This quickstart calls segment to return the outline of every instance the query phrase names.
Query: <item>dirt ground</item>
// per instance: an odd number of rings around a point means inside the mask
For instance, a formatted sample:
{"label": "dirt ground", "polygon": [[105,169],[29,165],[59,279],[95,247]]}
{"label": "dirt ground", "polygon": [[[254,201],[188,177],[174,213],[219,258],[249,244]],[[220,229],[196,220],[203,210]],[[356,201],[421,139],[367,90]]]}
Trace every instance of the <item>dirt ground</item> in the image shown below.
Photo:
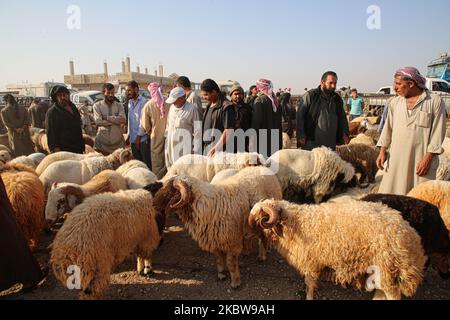
{"label": "dirt ground", "polygon": [[[240,260],[242,283],[241,289],[235,290],[231,289],[228,278],[222,282],[216,278],[215,259],[211,254],[201,251],[183,228],[176,218],[172,217],[168,219],[168,227],[163,245],[154,254],[154,275],[149,279],[138,276],[135,271],[135,263],[133,259],[122,264],[111,278],[111,285],[104,298],[116,300],[255,300],[297,300],[305,299],[305,285],[303,279],[278,255],[272,252],[268,255],[268,261],[258,263],[256,250],[248,256],[243,256]],[[78,299],[77,292],[66,289],[60,282],[56,280],[51,272],[44,283],[32,293],[20,294],[20,285],[4,292],[0,292],[0,299],[51,300],[63,300]],[[435,271],[429,270],[422,285],[413,299],[427,300],[431,299],[442,300],[450,300],[450,280],[442,280]],[[345,289],[330,283],[322,282],[316,292],[316,300],[364,300],[371,299],[372,294],[349,289]],[[43,266],[48,264],[49,254],[45,249],[52,241],[53,236],[43,235],[39,251],[37,255],[39,261]]]}

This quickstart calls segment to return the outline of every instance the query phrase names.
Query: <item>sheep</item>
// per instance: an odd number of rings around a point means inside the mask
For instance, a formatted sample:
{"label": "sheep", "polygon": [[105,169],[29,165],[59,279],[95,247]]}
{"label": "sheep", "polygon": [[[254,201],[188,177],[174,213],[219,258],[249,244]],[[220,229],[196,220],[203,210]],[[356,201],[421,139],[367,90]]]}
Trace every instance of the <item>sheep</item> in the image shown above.
{"label": "sheep", "polygon": [[[196,178],[184,175],[172,178],[164,182],[161,189],[157,190],[152,186],[145,187],[148,191],[155,193],[154,200],[155,209],[159,212],[164,212],[168,210],[174,211],[186,226],[191,236],[198,244],[201,249],[214,254],[217,259],[218,278],[222,280],[226,278],[225,271],[226,265],[231,275],[231,288],[237,288],[241,284],[238,260],[240,255],[244,249],[248,249],[248,244],[244,237],[247,219],[253,204],[262,199],[270,198],[281,199],[282,195],[281,188],[277,179],[268,168],[261,167],[254,167],[245,169],[218,185],[212,185]],[[264,243],[260,241],[259,260],[266,260]]]}
{"label": "sheep", "polygon": [[[401,299],[402,294],[409,297],[414,295],[423,278],[425,258],[420,238],[414,229],[402,218],[398,212],[380,204],[357,201],[349,201],[344,204],[298,205],[283,201],[265,200],[255,205],[249,216],[249,236],[263,237],[271,241],[278,251],[294,268],[305,276],[308,300],[312,300],[321,274],[341,285],[353,285],[362,290],[367,273],[376,271],[368,280],[375,280],[376,288],[375,299]],[[371,289],[369,284],[365,289]]]}
{"label": "sheep", "polygon": [[31,137],[31,139],[35,146],[35,150],[38,152],[46,154],[50,154],[52,152],[51,151],[48,145],[47,134],[46,136],[45,130],[42,129],[38,131],[40,132],[31,133],[30,131]]}
{"label": "sheep", "polygon": [[132,160],[124,164],[116,170],[120,174],[127,180],[129,190],[130,189],[141,189],[149,185],[154,183],[158,180],[156,175],[151,171],[148,168],[146,164],[140,161],[136,160]]}
{"label": "sheep", "polygon": [[347,162],[351,164],[354,168],[356,173],[360,174],[361,176],[359,180],[361,184],[367,180],[370,184],[375,182],[375,176],[378,170],[376,162],[378,156],[378,152],[373,148],[364,144],[352,144],[347,146],[337,146],[337,152],[342,159]]}
{"label": "sheep", "polygon": [[87,154],[85,155],[93,153],[97,153],[94,148],[88,145],[85,145],[85,152],[83,153]]}
{"label": "sheep", "polygon": [[[373,130],[368,130],[364,132],[364,136],[365,135],[371,138],[375,144],[375,146],[378,142],[380,138],[381,134],[376,130],[371,129]],[[370,140],[369,141],[370,143]]]}
{"label": "sheep", "polygon": [[211,182],[211,184],[218,184],[233,176],[237,174],[241,170],[233,169],[228,169],[220,171],[218,174],[217,173],[214,177]]}
{"label": "sheep", "polygon": [[39,243],[39,236],[45,225],[44,212],[44,188],[38,177],[32,168],[19,164],[5,164],[0,170],[1,176],[4,182],[7,194],[15,213],[18,224],[28,242],[30,250],[34,252],[37,248]]}
{"label": "sheep", "polygon": [[441,157],[440,155],[439,160],[440,163],[438,167],[436,176],[436,180],[449,181],[450,181],[450,157],[442,156]]}
{"label": "sheep", "polygon": [[238,153],[236,154],[220,152],[212,157],[208,157],[200,155],[187,155],[180,158],[168,169],[168,172],[163,179],[163,181],[167,180],[175,176],[182,175],[188,175],[207,182],[211,182],[215,175],[219,172],[226,169],[242,169],[249,166],[256,166],[265,165],[266,161],[263,156],[256,153]]}
{"label": "sheep", "polygon": [[361,199],[361,201],[380,203],[400,212],[405,220],[409,222],[412,227],[417,231],[421,238],[425,253],[430,259],[431,263],[443,278],[448,279],[450,276],[449,268],[450,264],[450,240],[448,231],[441,217],[437,207],[427,202],[413,198],[404,196],[379,194],[372,194]]}
{"label": "sheep", "polygon": [[11,152],[7,150],[4,150],[0,149],[0,163],[3,164],[4,164],[12,160]]}
{"label": "sheep", "polygon": [[118,265],[133,254],[137,254],[137,271],[139,275],[148,276],[152,273],[152,254],[158,248],[164,228],[165,216],[155,211],[152,197],[146,190],[130,190],[126,191],[120,191],[114,194],[110,193],[92,196],[75,208],[55,237],[52,247],[50,262],[56,278],[65,285],[70,276],[67,272],[70,266],[77,266],[81,272],[81,299],[100,299],[109,285],[111,274]]}
{"label": "sheep", "polygon": [[40,153],[35,153],[28,156],[24,156],[18,157],[10,161],[12,163],[21,163],[33,168],[34,169],[38,168],[37,167],[42,161],[46,156],[44,154]]}
{"label": "sheep", "polygon": [[443,149],[444,149],[444,153],[443,155],[450,158],[450,138],[448,135],[444,140],[444,141],[442,145]]}
{"label": "sheep", "polygon": [[327,148],[323,147],[310,151],[298,150],[294,149],[290,150],[282,150],[274,154],[267,162],[267,166],[277,175],[283,190],[283,195],[284,199],[294,201],[301,203],[319,203],[327,200],[338,187],[347,187],[356,186],[355,170],[350,164],[342,160],[339,155]]}
{"label": "sheep", "polygon": [[111,170],[105,170],[94,177],[82,186],[71,183],[54,183],[48,195],[48,198],[45,210],[45,217],[49,225],[52,225],[65,214],[70,213],[76,206],[80,204],[88,197],[98,194],[110,192],[114,193],[119,191],[128,189],[128,185],[126,179],[120,174]]}
{"label": "sheep", "polygon": [[292,141],[290,137],[287,133],[283,132],[282,135],[282,149],[290,149],[292,144]]}
{"label": "sheep", "polygon": [[87,145],[93,148],[94,146],[94,139],[90,136],[86,134],[83,134],[83,138],[85,145]]}
{"label": "sheep", "polygon": [[362,144],[375,148],[376,144],[375,146],[374,140],[370,137],[364,134],[360,134],[354,138],[350,141],[349,145],[356,144]]}
{"label": "sheep", "polygon": [[106,157],[88,157],[81,161],[71,160],[67,160],[55,162],[48,166],[44,172],[39,177],[43,184],[47,194],[50,187],[54,182],[64,182],[75,183],[80,185],[85,183],[99,173],[105,170],[115,170],[121,165],[131,160],[132,156],[130,149],[118,149],[112,154]]}
{"label": "sheep", "polygon": [[450,233],[450,182],[444,181],[428,181],[417,186],[412,190],[408,194],[408,196],[428,202],[436,206],[439,210],[442,218],[447,228]]}
{"label": "sheep", "polygon": [[85,154],[86,155],[67,152],[56,152],[45,157],[36,169],[36,174],[41,175],[47,168],[49,166],[55,162],[66,160],[75,160],[79,161],[92,157],[102,157],[101,153]]}

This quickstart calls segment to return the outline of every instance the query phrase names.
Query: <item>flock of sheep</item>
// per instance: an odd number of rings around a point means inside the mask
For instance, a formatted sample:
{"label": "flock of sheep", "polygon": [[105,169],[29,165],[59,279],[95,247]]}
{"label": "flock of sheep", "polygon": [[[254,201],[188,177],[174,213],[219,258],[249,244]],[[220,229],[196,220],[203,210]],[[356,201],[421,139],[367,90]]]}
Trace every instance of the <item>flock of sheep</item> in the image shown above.
{"label": "flock of sheep", "polygon": [[144,164],[133,159],[130,149],[121,149],[106,157],[94,152],[81,155],[63,152],[48,155],[36,154],[11,160],[8,148],[0,146],[0,173],[19,223],[32,251],[36,250],[41,232],[58,222],[62,224],[51,246],[50,264],[56,277],[64,286],[67,282],[69,266],[79,266],[81,273],[80,299],[101,299],[110,283],[110,276],[121,263],[132,256],[137,257],[137,272],[144,277],[152,274],[152,254],[158,254],[168,214],[176,214],[202,250],[212,253],[216,256],[218,279],[225,279],[229,273],[233,289],[241,286],[239,257],[257,243],[259,248],[258,259],[266,261],[268,249],[274,248],[305,278],[308,299],[313,299],[318,281],[324,279],[338,284],[365,289],[369,269],[376,266],[381,276],[374,299],[396,299],[413,296],[422,281],[424,272],[429,264],[444,278],[450,277],[450,143],[448,137],[445,142],[446,153],[442,157],[438,180],[420,185],[407,197],[376,194],[378,177],[375,162],[377,154],[372,135],[367,132],[355,138],[349,146],[339,147],[336,153],[324,147],[309,151],[291,149],[281,150],[268,159],[254,153],[227,154],[219,153],[212,157],[190,155],[180,158],[160,181]]}

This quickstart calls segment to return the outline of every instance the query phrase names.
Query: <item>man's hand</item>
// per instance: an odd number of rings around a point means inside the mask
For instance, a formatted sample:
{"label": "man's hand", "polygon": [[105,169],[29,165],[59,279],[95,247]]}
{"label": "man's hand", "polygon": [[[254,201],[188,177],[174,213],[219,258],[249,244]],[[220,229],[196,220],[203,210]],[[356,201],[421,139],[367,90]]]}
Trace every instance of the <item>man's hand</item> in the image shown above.
{"label": "man's hand", "polygon": [[139,135],[136,139],[135,143],[137,151],[140,151],[141,147],[141,138]]}
{"label": "man's hand", "polygon": [[429,153],[427,153],[423,159],[423,160],[418,163],[416,170],[416,174],[421,177],[426,175],[428,172],[430,168],[431,163],[433,159],[433,155]]}
{"label": "man's hand", "polygon": [[384,170],[384,164],[386,160],[386,149],[382,147],[379,155],[376,161],[376,166],[377,164],[378,169],[383,170]]}
{"label": "man's hand", "polygon": [[306,142],[306,138],[301,138],[297,140],[297,147],[300,148],[301,148],[305,146],[307,141]]}

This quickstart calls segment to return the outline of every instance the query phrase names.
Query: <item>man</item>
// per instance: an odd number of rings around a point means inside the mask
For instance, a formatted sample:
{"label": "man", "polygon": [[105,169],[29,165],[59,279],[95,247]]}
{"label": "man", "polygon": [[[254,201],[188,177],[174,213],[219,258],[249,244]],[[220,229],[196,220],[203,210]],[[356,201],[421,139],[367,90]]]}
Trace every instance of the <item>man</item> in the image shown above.
{"label": "man", "polygon": [[352,89],[351,92],[351,96],[348,100],[347,105],[350,111],[350,116],[349,118],[350,122],[355,119],[362,116],[364,108],[364,101],[362,97],[358,96],[358,92],[357,89]]}
{"label": "man", "polygon": [[139,86],[136,81],[130,81],[126,87],[127,97],[129,98],[128,113],[128,135],[131,146],[134,159],[144,162],[151,170],[150,144],[149,137],[141,125],[141,118],[142,110],[147,101],[144,97],[140,95]]}
{"label": "man", "polygon": [[172,90],[166,102],[167,103],[172,105],[169,112],[166,134],[166,149],[165,156],[167,168],[170,168],[176,160],[185,155],[195,153],[200,153],[201,149],[201,120],[200,115],[196,107],[187,102],[185,91],[181,88],[177,87]]}
{"label": "man", "polygon": [[39,98],[35,98],[28,111],[31,122],[31,126],[35,128],[44,129],[45,129],[45,122],[46,114],[49,109],[49,105],[46,103],[42,102]]}
{"label": "man", "polygon": [[203,112],[204,112],[201,98],[197,95],[195,91],[192,90],[192,86],[190,81],[188,77],[182,76],[177,79],[177,86],[183,88],[186,93],[187,101],[188,102],[196,107],[202,118],[203,116]]}
{"label": "man", "polygon": [[[446,129],[445,116],[445,104],[441,98],[427,90],[425,83],[425,79],[415,67],[407,67],[396,70],[394,86],[397,96],[391,100],[389,104],[387,120],[378,144],[381,149],[377,162],[378,169],[385,170],[379,193],[406,195],[417,185],[427,181],[436,179],[436,174],[439,163],[439,156],[443,151],[442,145],[445,138]],[[389,158],[386,157],[389,148]]]}
{"label": "man", "polygon": [[152,171],[160,180],[167,172],[165,161],[165,133],[170,105],[165,103],[162,93],[160,84],[156,82],[149,84],[148,89],[152,98],[143,108],[141,120],[141,125],[150,136],[151,146],[151,157]]}
{"label": "man", "polygon": [[34,152],[34,146],[32,142],[29,129],[30,123],[28,113],[24,106],[19,105],[15,99],[11,94],[8,94],[3,97],[6,107],[1,110],[1,117],[4,124],[7,129],[9,143],[14,157],[27,156]]}
{"label": "man", "polygon": [[257,83],[257,88],[260,94],[255,100],[253,105],[252,128],[256,130],[257,139],[253,141],[251,151],[256,151],[264,156],[268,158],[281,149],[282,149],[282,111],[278,101],[273,90],[273,85],[270,80],[260,79]]}
{"label": "man", "polygon": [[245,103],[251,106],[253,106],[253,104],[258,95],[258,91],[256,86],[254,85],[252,85],[249,89],[249,96],[246,98]]}
{"label": "man", "polygon": [[230,91],[230,95],[235,111],[235,131],[240,129],[243,131],[234,132],[239,134],[239,136],[235,135],[234,142],[234,152],[249,152],[249,139],[243,135],[247,130],[251,129],[252,119],[252,109],[249,105],[244,102],[244,96],[245,94],[243,88],[239,86],[233,86]]}
{"label": "man", "polygon": [[81,154],[83,154],[85,149],[81,125],[81,117],[79,112],[75,105],[69,100],[70,92],[65,86],[55,86],[52,90],[51,97],[54,104],[52,106],[47,113],[46,118],[46,130],[49,150],[53,153],[63,151]]}
{"label": "man", "polygon": [[307,150],[312,150],[319,147],[325,146],[335,151],[338,144],[349,144],[349,127],[348,122],[344,108],[342,98],[335,92],[338,79],[336,72],[328,71],[322,77],[321,84],[318,88],[310,90],[303,96],[301,104],[297,113],[297,131],[298,147]]}
{"label": "man", "polygon": [[95,122],[98,128],[97,134],[95,138],[94,149],[99,152],[105,155],[111,154],[116,150],[124,147],[125,143],[121,126],[126,123],[126,119],[123,105],[118,102],[115,97],[115,89],[113,85],[109,83],[103,84],[103,90],[104,100],[95,103],[93,107]]}
{"label": "man", "polygon": [[203,143],[205,152],[210,157],[219,152],[226,150],[233,152],[234,148],[227,148],[227,143],[232,137],[234,133],[235,123],[235,111],[231,102],[227,100],[221,91],[218,85],[214,80],[206,79],[201,83],[201,89],[204,99],[208,101],[207,107],[203,117],[203,127],[204,139]]}

